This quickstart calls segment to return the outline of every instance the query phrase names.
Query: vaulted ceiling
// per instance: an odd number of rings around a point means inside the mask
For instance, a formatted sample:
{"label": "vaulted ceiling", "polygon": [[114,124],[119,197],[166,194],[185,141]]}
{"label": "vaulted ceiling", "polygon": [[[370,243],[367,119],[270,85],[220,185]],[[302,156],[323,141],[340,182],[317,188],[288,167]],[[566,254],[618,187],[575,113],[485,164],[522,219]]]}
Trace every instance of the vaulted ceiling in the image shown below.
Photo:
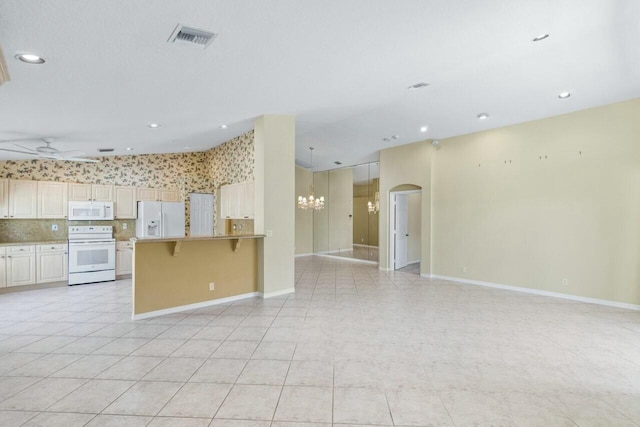
{"label": "vaulted ceiling", "polygon": [[[309,146],[314,146],[314,170],[333,168],[335,160],[347,165],[376,160],[380,149],[424,139],[438,139],[570,112],[640,96],[640,2],[633,0],[427,0],[101,0],[3,0],[0,4],[0,41],[12,80],[0,86],[0,140],[19,139],[31,147],[42,145],[28,138],[53,137],[55,147],[98,155],[97,148],[114,148],[118,155],[206,150],[252,128],[254,119],[261,114],[294,114],[296,118],[296,159],[309,164]],[[206,49],[166,42],[178,23],[214,32],[218,36]],[[36,53],[47,60],[39,66],[14,59],[19,53]],[[16,153],[0,152],[0,159],[28,158]],[[427,88],[407,89],[418,82],[428,83]],[[550,34],[546,39],[534,43],[535,36]],[[572,95],[566,99],[557,98],[565,90]],[[489,113],[488,119],[478,120],[478,113]]]}

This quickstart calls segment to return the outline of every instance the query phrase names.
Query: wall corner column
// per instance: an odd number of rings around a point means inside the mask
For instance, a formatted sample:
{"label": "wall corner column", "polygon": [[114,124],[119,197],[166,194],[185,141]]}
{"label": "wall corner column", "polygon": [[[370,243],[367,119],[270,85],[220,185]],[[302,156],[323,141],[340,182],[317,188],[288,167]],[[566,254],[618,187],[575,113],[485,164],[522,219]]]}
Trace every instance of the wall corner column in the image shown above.
{"label": "wall corner column", "polygon": [[255,194],[256,212],[254,224],[254,233],[268,235],[258,243],[258,289],[265,297],[294,292],[295,274],[294,268],[295,258],[294,250],[295,241],[295,117],[291,115],[265,115],[256,119],[254,140],[255,148]]}

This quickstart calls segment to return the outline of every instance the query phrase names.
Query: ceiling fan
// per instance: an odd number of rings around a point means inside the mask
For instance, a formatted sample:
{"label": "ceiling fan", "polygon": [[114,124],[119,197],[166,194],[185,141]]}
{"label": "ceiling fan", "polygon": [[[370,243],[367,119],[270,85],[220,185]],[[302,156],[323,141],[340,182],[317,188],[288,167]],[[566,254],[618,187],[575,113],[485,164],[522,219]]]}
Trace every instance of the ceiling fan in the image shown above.
{"label": "ceiling fan", "polygon": [[[0,143],[9,143],[23,150],[19,150],[0,147],[0,151],[4,151],[38,156],[38,158],[45,159],[63,161],[88,162],[96,163],[100,161],[98,160],[83,157],[86,153],[79,151],[61,151],[50,145],[54,142],[53,138],[39,138],[46,144],[37,147],[33,149],[17,144],[20,140],[10,140],[0,141]],[[38,139],[31,139],[35,141]]]}

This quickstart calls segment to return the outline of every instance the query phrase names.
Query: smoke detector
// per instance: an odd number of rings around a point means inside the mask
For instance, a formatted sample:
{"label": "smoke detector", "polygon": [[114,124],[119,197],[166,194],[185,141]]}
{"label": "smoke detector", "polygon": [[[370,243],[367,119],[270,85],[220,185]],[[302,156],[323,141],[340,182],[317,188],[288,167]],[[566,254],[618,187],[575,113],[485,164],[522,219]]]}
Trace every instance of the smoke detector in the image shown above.
{"label": "smoke detector", "polygon": [[208,47],[217,36],[215,33],[191,27],[183,26],[182,24],[178,24],[167,41],[169,43],[189,45],[205,48]]}

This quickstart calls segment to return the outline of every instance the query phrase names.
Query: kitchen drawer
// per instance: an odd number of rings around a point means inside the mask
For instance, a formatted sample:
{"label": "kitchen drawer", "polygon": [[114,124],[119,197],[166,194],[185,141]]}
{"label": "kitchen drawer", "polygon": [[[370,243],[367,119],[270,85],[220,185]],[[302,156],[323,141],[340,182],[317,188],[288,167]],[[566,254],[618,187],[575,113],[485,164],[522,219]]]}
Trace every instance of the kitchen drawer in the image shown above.
{"label": "kitchen drawer", "polygon": [[38,253],[47,252],[55,252],[66,251],[67,249],[67,245],[65,244],[40,244],[42,245],[37,245],[36,249]]}
{"label": "kitchen drawer", "polygon": [[122,250],[133,249],[133,243],[130,241],[120,241],[116,242],[116,249],[118,250]]}
{"label": "kitchen drawer", "polygon": [[31,253],[35,253],[35,245],[17,245],[13,246],[8,246],[6,247],[7,251],[7,254]]}

